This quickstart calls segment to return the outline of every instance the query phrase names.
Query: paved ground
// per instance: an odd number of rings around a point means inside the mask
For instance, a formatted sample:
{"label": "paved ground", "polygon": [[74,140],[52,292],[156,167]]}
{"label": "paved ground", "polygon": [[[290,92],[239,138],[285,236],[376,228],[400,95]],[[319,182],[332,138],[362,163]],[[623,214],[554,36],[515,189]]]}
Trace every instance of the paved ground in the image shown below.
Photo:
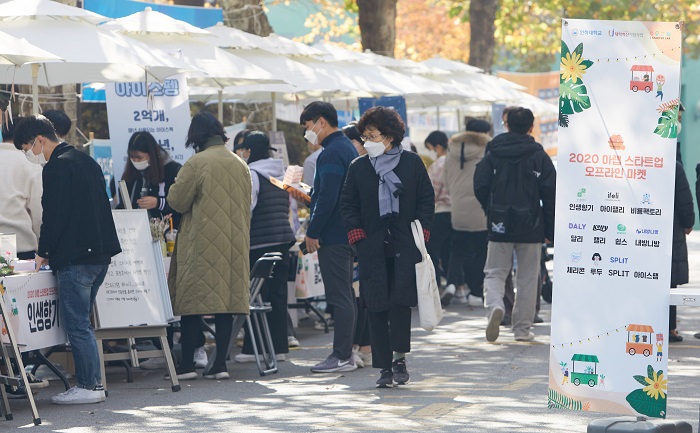
{"label": "paved ground", "polygon": [[[231,381],[184,381],[182,391],[173,394],[161,371],[135,371],[135,383],[126,383],[123,370],[112,366],[108,371],[110,395],[106,403],[86,406],[57,406],[50,404],[49,397],[63,389],[55,382],[36,396],[42,424],[31,431],[92,432],[282,432],[430,431],[439,432],[585,432],[589,421],[614,416],[609,414],[551,410],[547,408],[547,373],[550,304],[543,303],[544,324],[535,326],[536,342],[516,343],[510,332],[504,330],[496,344],[486,343],[484,336],[484,308],[449,306],[443,325],[433,333],[422,331],[414,320],[413,347],[408,363],[412,381],[405,387],[378,390],[374,388],[377,371],[367,368],[348,373],[319,375],[310,373],[308,368],[329,353],[331,335],[313,329],[308,322],[298,332],[303,348],[292,352],[288,361],[281,363],[279,374],[260,378],[254,364],[229,364]],[[668,419],[689,421],[696,432],[698,427],[698,386],[700,380],[700,342],[691,335],[700,329],[700,309],[679,308],[679,329],[686,339],[670,347]],[[14,421],[0,420],[0,431],[32,426],[27,402],[13,401]],[[700,288],[700,234],[691,236],[691,286]]]}

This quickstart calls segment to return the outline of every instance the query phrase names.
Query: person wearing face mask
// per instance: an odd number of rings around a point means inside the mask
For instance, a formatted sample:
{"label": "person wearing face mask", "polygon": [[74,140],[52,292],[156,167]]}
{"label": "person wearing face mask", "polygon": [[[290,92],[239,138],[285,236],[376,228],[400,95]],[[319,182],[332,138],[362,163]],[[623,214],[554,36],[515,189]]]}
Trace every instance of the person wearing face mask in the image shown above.
{"label": "person wearing face mask", "polygon": [[424,239],[428,242],[435,209],[435,194],[425,166],[417,154],[403,150],[400,144],[405,132],[404,124],[396,110],[384,107],[373,107],[364,113],[358,124],[358,129],[363,135],[367,155],[354,160],[349,169],[341,200],[341,211],[349,242],[355,246],[359,265],[360,291],[361,304],[367,309],[372,346],[372,367],[380,369],[380,377],[376,384],[379,389],[407,383],[409,379],[405,356],[410,350],[411,308],[417,306],[417,294],[415,264],[423,260],[413,238],[411,223],[417,219],[422,223]]}
{"label": "person wearing face mask", "polygon": [[52,123],[42,115],[31,115],[16,126],[14,137],[15,146],[21,146],[30,161],[44,166],[42,175],[43,191],[42,201],[43,213],[37,255],[35,259],[37,272],[43,265],[49,264],[56,278],[62,327],[68,336],[76,366],[76,386],[52,398],[52,402],[58,404],[81,404],[103,402],[106,398],[102,382],[97,344],[90,322],[91,311],[97,292],[105,277],[112,257],[121,252],[120,245],[104,185],[104,178],[101,168],[94,159],[65,142],[59,142]]}
{"label": "person wearing face mask", "polygon": [[242,144],[245,138],[251,131],[247,129],[243,129],[236,134],[233,141],[234,144],[233,151],[246,162],[250,155],[250,149],[243,147]]}
{"label": "person wearing face mask", "polygon": [[342,128],[343,133],[348,137],[357,151],[360,156],[365,155],[367,152],[362,141],[361,135],[357,127],[357,122],[352,120],[349,124]]}
{"label": "person wearing face mask", "polygon": [[18,151],[22,148],[12,145],[14,131],[18,123],[22,121],[22,117],[14,117],[12,121],[3,123],[2,128],[2,143],[0,143],[0,162],[2,160],[3,176],[6,180],[0,191],[0,218],[0,233],[16,233],[17,249],[17,257],[22,260],[33,260],[36,252],[40,230],[42,213],[41,200],[42,193],[41,166],[29,163],[23,153]]}
{"label": "person wearing face mask", "polygon": [[342,186],[350,163],[359,155],[352,144],[338,128],[338,118],[336,109],[330,103],[315,101],[305,107],[300,117],[300,123],[305,129],[305,139],[313,145],[320,144],[324,149],[317,158],[310,208],[310,217],[305,239],[305,243],[309,254],[318,251],[319,264],[323,279],[327,304],[334,306],[334,328],[333,351],[325,360],[313,366],[310,371],[317,373],[353,371],[357,368],[352,351],[352,347],[356,316],[356,308],[354,292],[352,285],[354,251],[348,243],[347,235],[344,229],[340,213],[340,198]]}
{"label": "person wearing face mask", "polygon": [[[146,131],[140,131],[133,134],[129,141],[127,150],[129,158],[122,176],[122,180],[126,181],[133,209],[147,209],[151,218],[161,218],[167,215],[172,215],[174,228],[178,228],[181,216],[170,207],[166,198],[170,188],[178,174],[182,165],[172,160],[166,151],[161,148],[151,133]],[[118,208],[124,208],[122,203]]]}
{"label": "person wearing face mask", "polygon": [[424,143],[434,161],[427,169],[435,192],[435,219],[430,242],[427,246],[427,250],[433,262],[436,273],[437,284],[440,288],[441,277],[447,278],[450,255],[450,240],[453,234],[451,219],[451,205],[450,196],[444,178],[445,164],[448,145],[448,137],[443,131],[433,131],[427,137]]}

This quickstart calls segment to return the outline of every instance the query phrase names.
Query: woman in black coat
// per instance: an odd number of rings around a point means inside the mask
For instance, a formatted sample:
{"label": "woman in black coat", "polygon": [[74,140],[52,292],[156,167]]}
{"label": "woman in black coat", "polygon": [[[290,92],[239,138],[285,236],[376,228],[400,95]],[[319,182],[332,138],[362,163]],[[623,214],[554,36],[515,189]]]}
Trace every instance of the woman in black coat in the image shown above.
{"label": "woman in black coat", "polygon": [[427,242],[434,212],[434,192],[424,164],[417,154],[402,150],[401,143],[406,128],[395,110],[376,106],[364,113],[357,126],[363,137],[368,154],[354,160],[349,168],[341,199],[341,212],[350,243],[355,245],[359,265],[361,302],[368,310],[373,359],[373,367],[381,369],[381,376],[377,383],[380,388],[408,382],[409,376],[406,368],[405,355],[410,349],[411,307],[417,306],[417,296],[415,266],[422,258],[412,235],[411,222],[419,219]]}
{"label": "woman in black coat", "polygon": [[[695,222],[695,218],[693,198],[687,178],[681,163],[677,161],[676,166],[674,209],[672,251],[671,278],[671,288],[675,288],[680,285],[685,284],[689,282],[689,272],[688,255],[686,239],[686,235],[690,233]],[[676,306],[670,306],[669,323],[669,342],[681,342],[684,338],[676,331]]]}

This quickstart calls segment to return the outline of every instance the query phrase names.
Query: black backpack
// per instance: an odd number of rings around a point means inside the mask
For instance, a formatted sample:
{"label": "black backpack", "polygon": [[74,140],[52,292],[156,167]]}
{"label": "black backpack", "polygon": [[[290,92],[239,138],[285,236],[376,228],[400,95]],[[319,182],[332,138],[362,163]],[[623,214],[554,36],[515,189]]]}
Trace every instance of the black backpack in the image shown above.
{"label": "black backpack", "polygon": [[538,180],[534,159],[532,153],[514,158],[503,158],[495,157],[489,152],[489,158],[494,170],[491,184],[488,213],[488,231],[506,236],[519,236],[529,234],[540,225],[540,200]]}

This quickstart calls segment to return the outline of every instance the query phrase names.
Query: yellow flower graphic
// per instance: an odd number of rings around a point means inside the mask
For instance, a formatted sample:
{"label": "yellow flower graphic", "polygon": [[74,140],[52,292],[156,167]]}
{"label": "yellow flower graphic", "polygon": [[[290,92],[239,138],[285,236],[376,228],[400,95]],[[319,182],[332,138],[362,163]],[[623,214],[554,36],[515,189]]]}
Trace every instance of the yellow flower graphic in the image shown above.
{"label": "yellow flower graphic", "polygon": [[653,372],[653,380],[649,378],[645,378],[645,381],[649,384],[643,388],[643,391],[647,393],[651,397],[658,400],[659,394],[663,400],[665,397],[664,391],[667,390],[667,380],[664,379],[663,373],[657,376],[657,372]]}
{"label": "yellow flower graphic", "polygon": [[583,60],[580,54],[575,52],[573,53],[568,53],[561,59],[560,74],[564,81],[570,80],[575,83],[581,80],[582,75],[585,74],[587,67],[581,64]]}

